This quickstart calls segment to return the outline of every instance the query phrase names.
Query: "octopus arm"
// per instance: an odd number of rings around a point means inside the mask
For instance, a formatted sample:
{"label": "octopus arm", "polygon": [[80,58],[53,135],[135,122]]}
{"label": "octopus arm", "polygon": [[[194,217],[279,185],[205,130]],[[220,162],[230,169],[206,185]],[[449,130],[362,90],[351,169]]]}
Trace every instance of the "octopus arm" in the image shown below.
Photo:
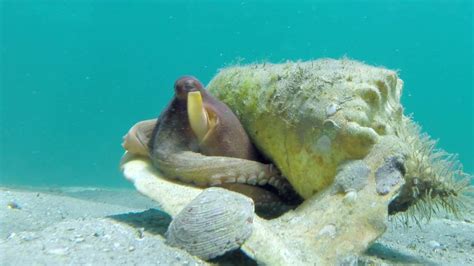
{"label": "octopus arm", "polygon": [[277,169],[270,164],[265,164],[255,161],[237,158],[218,156],[206,156],[199,153],[188,151],[183,151],[163,156],[157,156],[152,159],[155,166],[168,177],[176,178],[184,182],[190,183],[192,182],[199,186],[215,186],[227,183],[240,183],[254,185],[263,185],[268,184],[274,187],[280,192],[284,193],[289,185],[286,180],[282,177]]}

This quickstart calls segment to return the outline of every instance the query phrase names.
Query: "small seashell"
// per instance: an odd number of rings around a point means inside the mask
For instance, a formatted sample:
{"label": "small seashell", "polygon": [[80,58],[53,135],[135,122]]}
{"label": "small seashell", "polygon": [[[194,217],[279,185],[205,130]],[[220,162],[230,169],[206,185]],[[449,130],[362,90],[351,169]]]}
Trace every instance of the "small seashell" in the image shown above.
{"label": "small seashell", "polygon": [[214,258],[232,250],[239,248],[243,243],[251,234],[253,229],[254,209],[254,204],[251,199],[241,194],[229,191],[225,189],[215,187],[206,189],[188,204],[173,220],[170,224],[166,235],[168,244],[177,247],[184,249],[191,254],[206,260]]}
{"label": "small seashell", "polygon": [[324,130],[330,132],[335,131],[341,128],[335,121],[330,119],[326,119],[323,123]]}
{"label": "small seashell", "polygon": [[326,114],[328,117],[334,115],[338,110],[338,105],[334,103],[329,104],[326,108]]}
{"label": "small seashell", "polygon": [[351,205],[356,202],[357,198],[357,192],[352,190],[350,191],[349,191],[344,195],[343,202],[346,204]]}

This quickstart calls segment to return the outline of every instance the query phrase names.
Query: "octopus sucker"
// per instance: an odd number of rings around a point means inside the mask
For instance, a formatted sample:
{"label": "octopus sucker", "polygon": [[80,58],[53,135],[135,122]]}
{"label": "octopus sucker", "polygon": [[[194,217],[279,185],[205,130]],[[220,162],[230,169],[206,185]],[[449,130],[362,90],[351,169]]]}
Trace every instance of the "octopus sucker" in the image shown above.
{"label": "octopus sucker", "polygon": [[[217,156],[206,156],[198,153],[186,151],[188,152],[181,152],[169,155],[163,158],[155,158],[156,164],[160,165],[159,170],[170,177],[180,177],[189,180],[195,180],[199,182],[212,185],[218,182],[225,183],[236,182],[256,185],[258,180],[267,179],[279,173],[274,170],[268,172],[268,168],[265,164],[254,161],[236,158]],[[264,171],[265,175],[258,179],[255,173]],[[239,169],[239,172],[229,172],[229,169]],[[249,178],[253,175],[253,179]]]}
{"label": "octopus sucker", "polygon": [[221,179],[212,179],[209,184],[211,186],[217,186],[222,184],[223,183]]}
{"label": "octopus sucker", "polygon": [[242,175],[241,175],[235,180],[239,183],[245,183],[246,181],[246,177]]}
{"label": "octopus sucker", "polygon": [[247,179],[247,183],[252,185],[256,185],[257,183],[257,179],[256,175],[252,175]]}
{"label": "octopus sucker", "polygon": [[227,183],[236,183],[237,181],[236,182],[236,177],[234,176],[232,177],[228,177],[224,180],[226,184]]}

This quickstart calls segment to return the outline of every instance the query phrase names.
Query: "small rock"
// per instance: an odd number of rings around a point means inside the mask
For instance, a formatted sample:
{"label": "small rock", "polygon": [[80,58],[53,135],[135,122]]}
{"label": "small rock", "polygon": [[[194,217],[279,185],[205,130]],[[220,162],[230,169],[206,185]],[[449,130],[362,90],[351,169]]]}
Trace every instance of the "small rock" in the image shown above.
{"label": "small rock", "polygon": [[441,244],[438,242],[433,240],[428,243],[430,247],[434,250],[439,249],[441,248]]}
{"label": "small rock", "polygon": [[57,248],[48,250],[47,251],[48,254],[57,255],[66,255],[68,250],[67,248]]}
{"label": "small rock", "polygon": [[139,228],[137,231],[138,238],[140,239],[144,238],[144,234],[145,228],[141,227],[143,228]]}
{"label": "small rock", "polygon": [[33,233],[32,233],[25,235],[21,236],[21,240],[26,241],[30,241],[34,240],[38,238],[38,236],[37,236]]}
{"label": "small rock", "polygon": [[135,247],[133,246],[129,246],[128,251],[131,252],[135,250]]}
{"label": "small rock", "polygon": [[12,209],[21,209],[21,208],[16,202],[12,201],[11,201],[7,203],[7,208]]}
{"label": "small rock", "polygon": [[74,241],[74,242],[79,243],[83,242],[86,240],[82,237],[78,237],[80,238],[76,238]]}

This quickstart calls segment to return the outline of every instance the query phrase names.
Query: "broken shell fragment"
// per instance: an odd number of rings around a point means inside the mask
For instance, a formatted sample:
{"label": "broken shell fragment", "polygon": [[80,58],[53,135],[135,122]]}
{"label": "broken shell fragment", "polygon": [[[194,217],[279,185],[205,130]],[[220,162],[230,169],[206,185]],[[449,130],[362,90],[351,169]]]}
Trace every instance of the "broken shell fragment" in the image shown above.
{"label": "broken shell fragment", "polygon": [[208,188],[201,193],[186,206],[173,220],[169,226],[167,233],[167,243],[172,246],[178,247],[186,250],[191,254],[206,260],[214,258],[232,250],[239,248],[252,233],[253,228],[254,210],[254,204],[251,199],[241,194],[233,192],[220,188]]}

